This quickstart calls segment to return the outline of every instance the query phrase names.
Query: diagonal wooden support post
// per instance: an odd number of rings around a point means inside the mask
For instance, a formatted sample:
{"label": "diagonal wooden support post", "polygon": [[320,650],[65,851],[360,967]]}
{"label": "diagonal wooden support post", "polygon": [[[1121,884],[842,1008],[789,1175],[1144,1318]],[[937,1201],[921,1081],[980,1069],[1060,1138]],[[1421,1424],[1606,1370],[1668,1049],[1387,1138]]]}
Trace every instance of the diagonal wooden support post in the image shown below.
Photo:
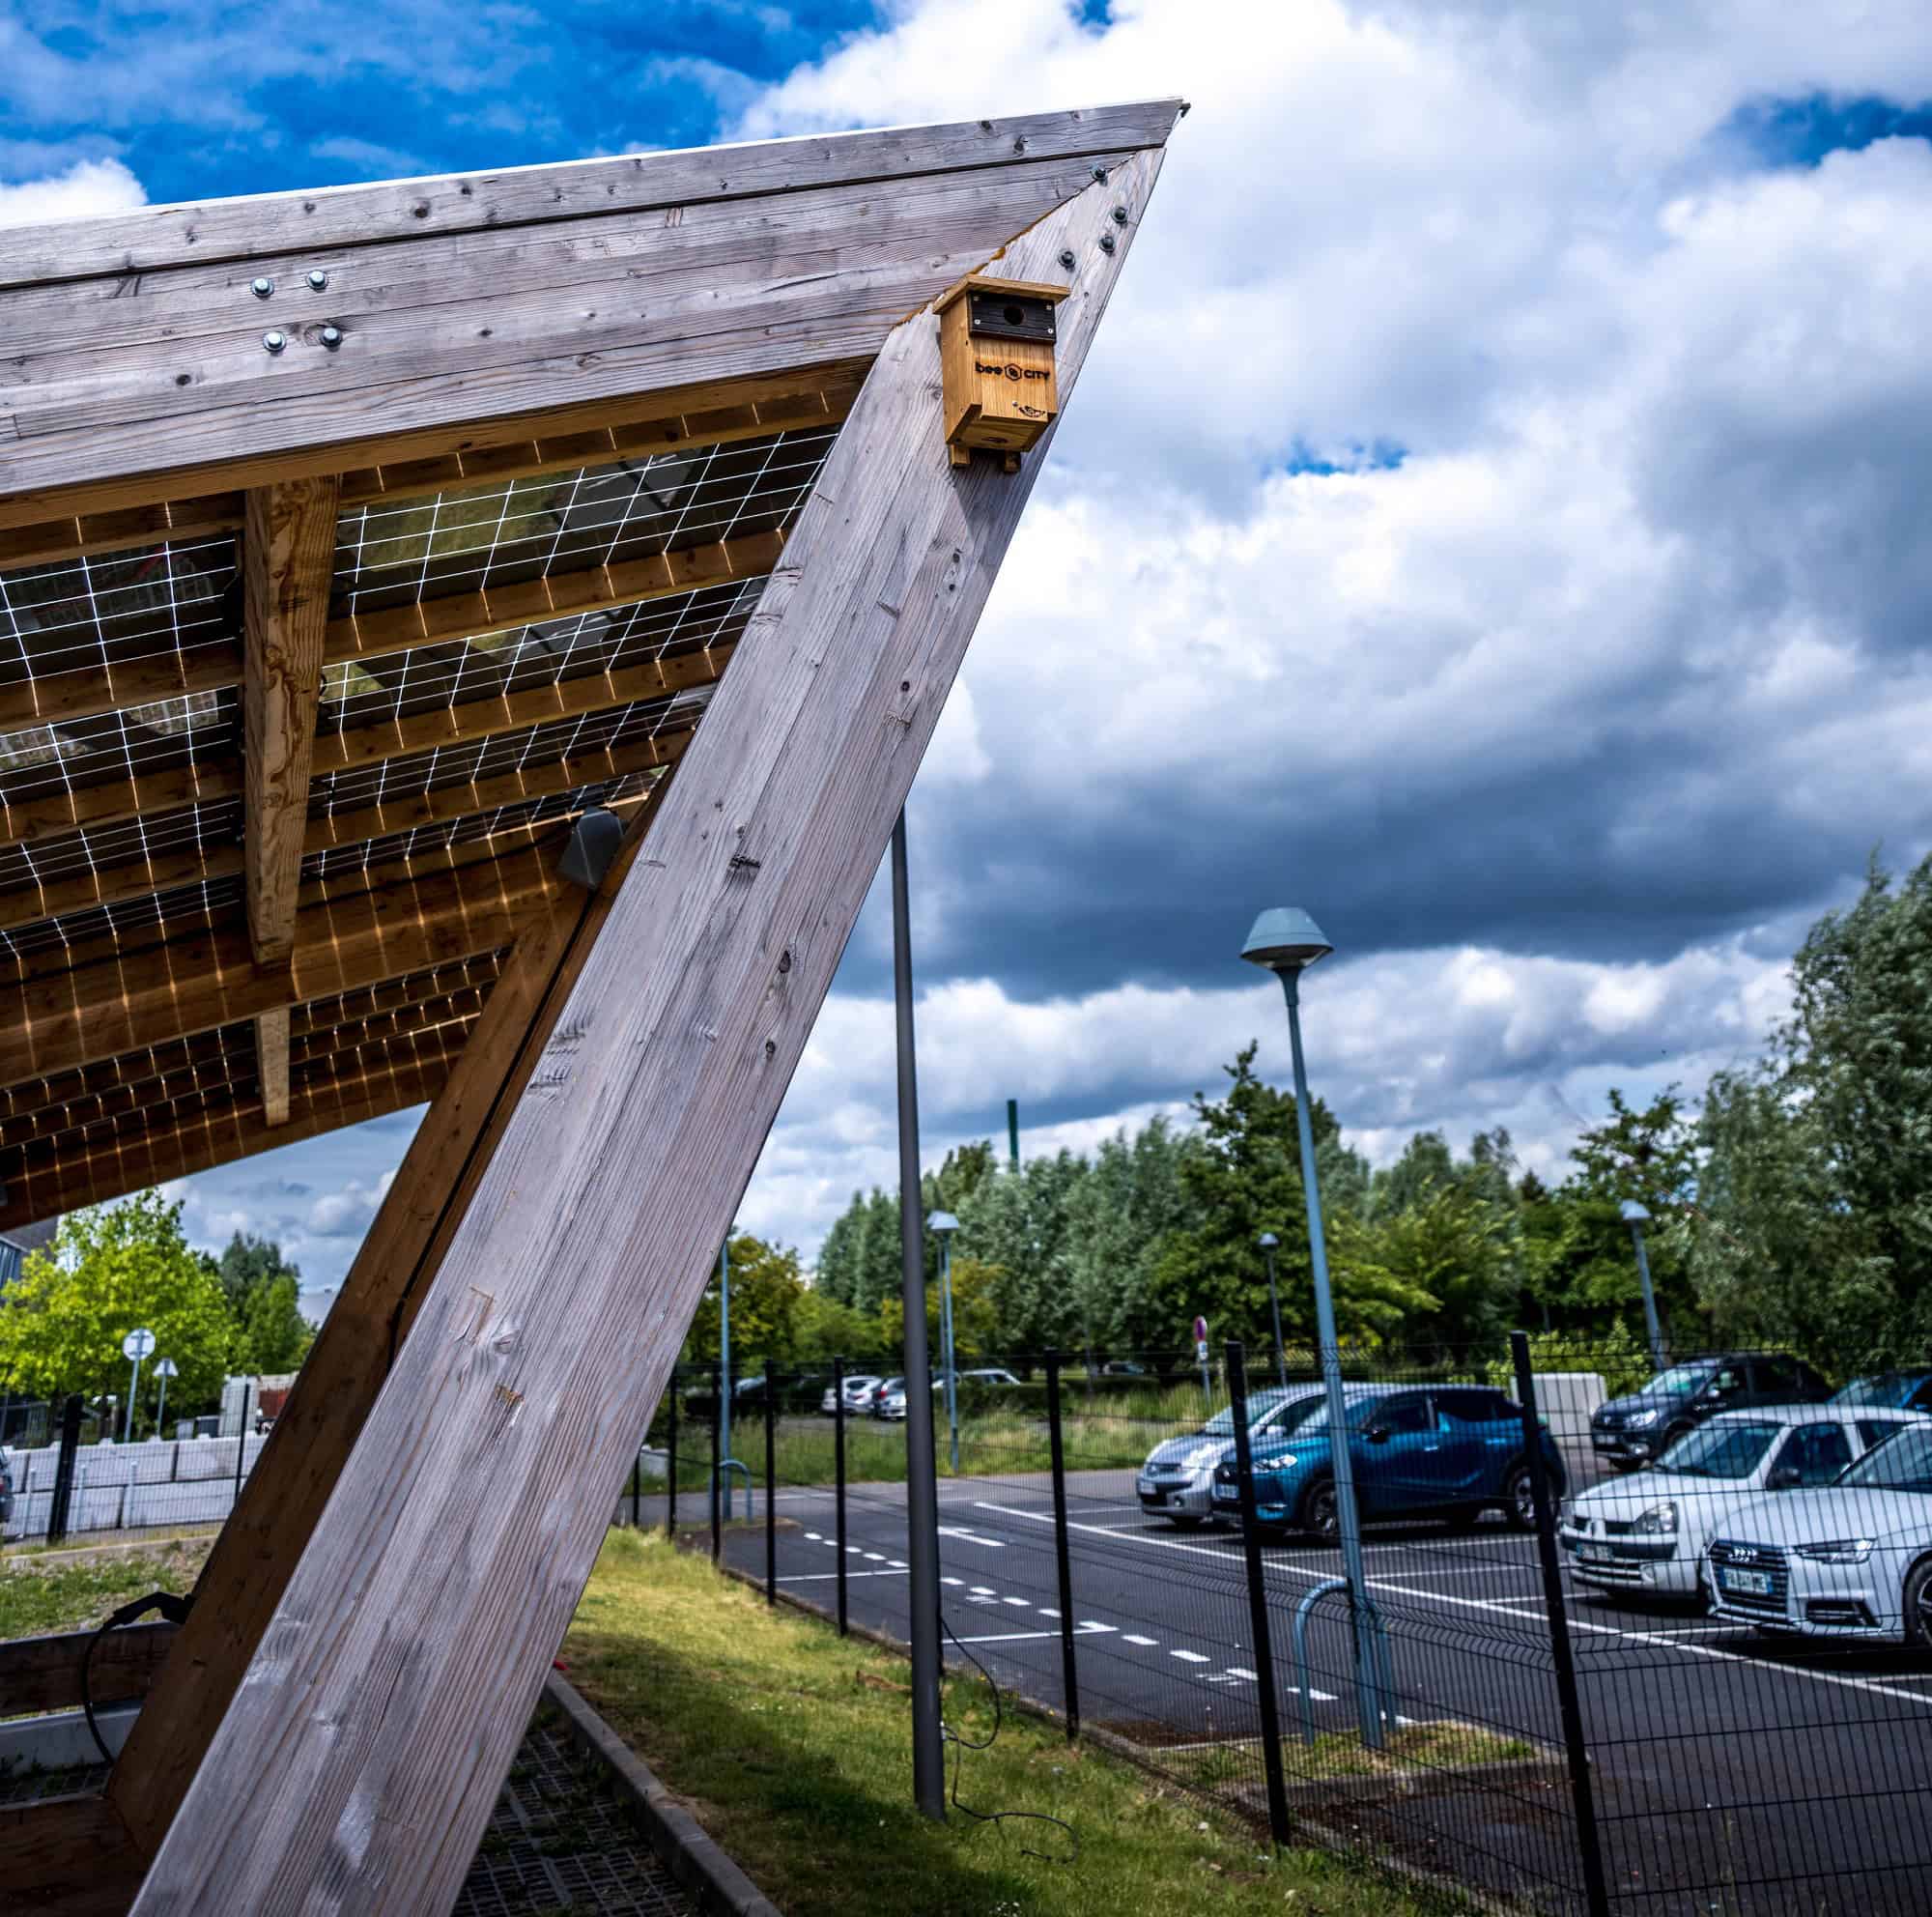
{"label": "diagonal wooden support post", "polygon": [[[787,1085],[1040,463],[1037,452],[1013,477],[983,462],[954,472],[944,445],[937,322],[921,312],[890,334],[654,826],[443,1260],[419,1315],[149,1874],[137,1913],[447,1911],[606,1530],[615,1495],[706,1275],[693,1253],[724,1233]],[[1061,387],[1071,388],[1158,170],[1159,148],[1147,148],[1064,204],[1004,249],[1001,272],[1074,282],[1061,314]]]}

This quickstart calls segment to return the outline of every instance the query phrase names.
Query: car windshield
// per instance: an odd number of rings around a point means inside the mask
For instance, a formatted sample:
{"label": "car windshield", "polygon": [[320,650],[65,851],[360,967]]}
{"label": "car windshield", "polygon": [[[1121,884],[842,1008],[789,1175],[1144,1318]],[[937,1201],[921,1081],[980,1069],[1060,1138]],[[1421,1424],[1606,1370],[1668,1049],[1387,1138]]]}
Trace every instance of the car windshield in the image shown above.
{"label": "car windshield", "polygon": [[[1348,1422],[1351,1428],[1358,1429],[1368,1423],[1384,1399],[1377,1396],[1354,1399],[1347,1407]],[[1311,1400],[1310,1408],[1296,1423],[1305,1433],[1326,1427],[1328,1421],[1327,1400],[1323,1397]]]}
{"label": "car windshield", "polygon": [[1853,1465],[1836,1480],[1837,1485],[1932,1495],[1932,1426],[1905,1425]]}
{"label": "car windshield", "polygon": [[[1247,1401],[1250,1429],[1261,1422],[1274,1408],[1282,1403],[1287,1394],[1278,1389],[1270,1389],[1252,1394]],[[1203,1428],[1204,1435],[1214,1437],[1231,1437],[1235,1429],[1232,1406],[1211,1416]]]}
{"label": "car windshield", "polygon": [[1726,1479],[1741,1479],[1752,1474],[1784,1427],[1769,1422],[1711,1423],[1690,1433],[1662,1453],[1657,1462],[1657,1469],[1677,1474]]}
{"label": "car windshield", "polygon": [[1658,1374],[1642,1387],[1636,1395],[1672,1398],[1690,1397],[1701,1389],[1712,1374],[1709,1365],[1679,1365]]}
{"label": "car windshield", "polygon": [[1890,1371],[1854,1379],[1836,1393],[1834,1401],[1894,1405],[1902,1401],[1919,1375],[1896,1371]]}

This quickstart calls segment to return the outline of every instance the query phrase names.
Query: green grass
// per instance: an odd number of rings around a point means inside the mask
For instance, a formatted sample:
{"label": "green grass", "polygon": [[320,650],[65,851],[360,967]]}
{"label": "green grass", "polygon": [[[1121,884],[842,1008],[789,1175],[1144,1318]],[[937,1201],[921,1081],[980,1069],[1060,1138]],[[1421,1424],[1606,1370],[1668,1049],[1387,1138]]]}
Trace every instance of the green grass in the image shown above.
{"label": "green grass", "polygon": [[180,1595],[191,1589],[207,1551],[206,1539],[159,1545],[153,1550],[82,1565],[62,1566],[56,1553],[23,1559],[13,1568],[0,1571],[0,1640],[79,1631],[97,1626],[125,1603],[158,1588]]}
{"label": "green grass", "polygon": [[[1291,1785],[1362,1777],[1399,1778],[1405,1774],[1458,1769],[1520,1760],[1536,1755],[1536,1747],[1521,1739],[1500,1735],[1454,1719],[1404,1726],[1393,1732],[1380,1752],[1365,1747],[1356,1732],[1319,1734],[1312,1748],[1292,1736],[1282,1744],[1286,1781]],[[1260,1745],[1254,1740],[1235,1740],[1215,1747],[1163,1752],[1160,1759],[1179,1776],[1204,1789],[1252,1785],[1261,1768]]]}
{"label": "green grass", "polygon": [[[901,1660],[788,1611],[770,1612],[759,1597],[657,1537],[618,1531],[606,1545],[563,1648],[571,1678],[789,1917],[842,1917],[860,1907],[886,1917],[1155,1917],[1179,1910],[1330,1917],[1402,1917],[1419,1908],[1386,1884],[1321,1852],[1271,1854],[1245,1824],[1216,1817],[1107,1754],[1069,1745],[1053,1727],[1009,1715],[991,1750],[964,1753],[959,1794],[975,1808],[1043,1813],[1072,1824],[1079,1856],[1065,1832],[1039,1821],[979,1824],[956,1811],[941,1825],[911,1810],[907,1669]],[[948,1684],[947,1716],[967,1738],[985,1738],[994,1723],[984,1686],[964,1679]]]}

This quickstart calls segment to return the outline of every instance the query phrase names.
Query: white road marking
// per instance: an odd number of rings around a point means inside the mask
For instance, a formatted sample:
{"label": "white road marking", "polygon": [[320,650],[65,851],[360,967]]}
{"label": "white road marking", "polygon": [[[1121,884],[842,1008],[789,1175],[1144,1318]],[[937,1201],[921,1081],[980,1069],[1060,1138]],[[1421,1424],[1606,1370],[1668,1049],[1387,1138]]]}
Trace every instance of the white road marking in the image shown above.
{"label": "white road marking", "polygon": [[[1678,1639],[1665,1632],[1630,1631],[1572,1618],[1572,1629],[1679,1650],[1684,1654],[1747,1664],[1767,1672],[1907,1701],[1932,1709],[1932,1697],[1876,1681],[1793,1666]],[[1069,1530],[1229,1561],[1227,1553],[1130,1530],[1069,1523]],[[1454,1608],[1475,1610],[1525,1621],[1523,1615],[1492,1600],[1460,1597],[1443,1592],[1423,1592],[1387,1585],[1382,1579],[1367,1579],[1370,1588],[1390,1588],[1398,1594]],[[1333,1572],[1307,1569],[1271,1559],[1264,1560],[1264,1568],[1311,1580]],[[980,1506],[1009,1516],[1035,1517],[1033,1513],[988,1502]]]}
{"label": "white road marking", "polygon": [[894,1568],[900,1569],[907,1569],[908,1567],[904,1560],[889,1559],[888,1561]]}
{"label": "white road marking", "polygon": [[956,1577],[948,1575],[941,1578],[942,1584],[954,1588],[962,1587],[963,1581]]}
{"label": "white road marking", "polygon": [[996,1594],[992,1588],[984,1587],[972,1587],[971,1589],[974,1595],[988,1597]]}
{"label": "white road marking", "polygon": [[886,1561],[884,1554],[867,1551],[862,1554],[868,1560],[882,1562]]}
{"label": "white road marking", "polygon": [[1157,1647],[1157,1641],[1141,1635],[1127,1634],[1123,1636],[1123,1642],[1141,1647]]}
{"label": "white road marking", "polygon": [[952,1526],[940,1526],[937,1531],[940,1536],[953,1537],[990,1548],[1005,1548],[1004,1541],[980,1534],[963,1527]]}
{"label": "white road marking", "polygon": [[1009,1595],[1002,1600],[1005,1604],[1021,1608],[1031,1608],[1028,1600]]}
{"label": "white road marking", "polygon": [[[839,1574],[833,1572],[814,1574],[791,1574],[781,1576],[776,1581],[781,1584],[799,1582],[819,1582],[836,1580]],[[867,1578],[906,1576],[904,1569],[895,1571],[889,1569],[878,1571],[860,1571],[846,1574],[850,1581]]]}
{"label": "white road marking", "polygon": [[1062,1615],[1058,1610],[1041,1607],[1040,1615],[1047,1617],[1058,1619]]}
{"label": "white road marking", "polygon": [[1193,1664],[1206,1664],[1210,1661],[1207,1656],[1190,1650],[1177,1649],[1168,1653],[1174,1658]]}
{"label": "white road marking", "polygon": [[1095,1620],[1078,1620],[1078,1628],[1083,1631],[1095,1634],[1118,1634],[1118,1627]]}

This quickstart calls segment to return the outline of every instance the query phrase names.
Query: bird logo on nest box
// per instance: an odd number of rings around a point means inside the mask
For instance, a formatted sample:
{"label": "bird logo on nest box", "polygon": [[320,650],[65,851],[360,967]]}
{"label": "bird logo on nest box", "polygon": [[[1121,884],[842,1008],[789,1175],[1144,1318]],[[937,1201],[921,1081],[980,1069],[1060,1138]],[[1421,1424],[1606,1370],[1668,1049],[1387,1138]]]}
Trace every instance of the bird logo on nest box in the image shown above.
{"label": "bird logo on nest box", "polygon": [[1001,280],[975,273],[960,280],[939,298],[945,428],[952,465],[967,466],[976,448],[1000,453],[1009,472],[1017,470],[1019,456],[1035,444],[1058,413],[1055,306],[1071,289],[1059,285]]}

